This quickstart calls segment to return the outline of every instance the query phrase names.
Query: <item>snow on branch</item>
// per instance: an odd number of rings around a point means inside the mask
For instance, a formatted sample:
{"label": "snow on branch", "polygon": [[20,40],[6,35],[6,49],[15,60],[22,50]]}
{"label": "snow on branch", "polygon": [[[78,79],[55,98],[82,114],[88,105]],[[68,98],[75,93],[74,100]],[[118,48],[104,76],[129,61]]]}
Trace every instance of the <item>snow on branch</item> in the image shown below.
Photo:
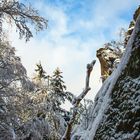
{"label": "snow on branch", "polygon": [[96,60],[93,60],[91,63],[87,64],[86,79],[85,83],[85,87],[81,94],[77,97],[74,99],[73,104],[74,105],[73,109],[73,113],[69,122],[68,122],[66,130],[64,136],[63,135],[62,140],[70,140],[70,137],[72,128],[75,118],[77,114],[77,110],[80,102],[86,95],[91,88],[89,86],[90,75],[93,69],[94,63],[95,65]]}

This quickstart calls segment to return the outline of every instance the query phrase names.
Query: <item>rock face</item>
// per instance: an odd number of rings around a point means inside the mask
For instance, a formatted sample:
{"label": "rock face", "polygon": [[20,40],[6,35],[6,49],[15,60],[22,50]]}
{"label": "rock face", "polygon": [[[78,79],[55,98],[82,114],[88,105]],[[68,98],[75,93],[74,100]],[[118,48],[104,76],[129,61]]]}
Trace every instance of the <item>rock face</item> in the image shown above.
{"label": "rock face", "polygon": [[[135,37],[131,45],[132,49],[131,55],[127,64],[125,68],[122,72],[113,88],[113,89],[110,95],[111,100],[110,100],[108,108],[107,107],[105,111],[102,119],[98,126],[96,133],[94,137],[94,140],[105,140],[109,139],[116,140],[140,140],[140,16],[137,25],[138,26],[135,31]],[[126,46],[129,47],[131,46]]]}
{"label": "rock face", "polygon": [[127,43],[132,33],[136,23],[136,21],[140,13],[140,5],[136,10],[133,16],[133,19],[130,23],[128,29],[126,33],[125,41],[124,44],[127,45]]}
{"label": "rock face", "polygon": [[97,95],[96,95],[93,107],[90,110],[91,114],[89,120],[90,118],[90,122],[87,128],[84,128],[83,125],[85,120],[83,120],[79,126],[75,131],[72,137],[75,140],[77,138],[81,140],[140,140],[140,16],[138,16],[138,18],[136,22],[135,27],[127,44],[125,53],[124,53],[122,58],[121,61],[118,66],[108,78],[106,79]]}
{"label": "rock face", "polygon": [[[111,74],[114,69],[115,67],[116,69],[116,63],[117,65],[120,61],[120,53],[123,53],[121,52],[116,51],[118,50],[114,50],[117,48],[112,48],[108,46],[110,45],[106,44],[105,47],[101,48],[98,50],[97,51],[96,55],[98,58],[100,62],[101,68],[101,76],[103,83],[106,80],[109,75],[111,75]],[[124,40],[124,45],[126,45],[134,29],[136,22],[137,19],[139,14],[140,14],[140,5],[137,10],[135,12],[133,16],[133,20],[131,21],[128,29],[126,33],[125,42]]]}
{"label": "rock face", "polygon": [[111,75],[112,72],[116,66],[119,61],[120,63],[120,55],[114,50],[116,49],[113,49],[107,46],[103,47],[105,48],[99,48],[101,49],[97,50],[96,56],[97,56],[100,62],[101,68],[101,74],[102,82],[104,82],[107,78],[110,74]]}

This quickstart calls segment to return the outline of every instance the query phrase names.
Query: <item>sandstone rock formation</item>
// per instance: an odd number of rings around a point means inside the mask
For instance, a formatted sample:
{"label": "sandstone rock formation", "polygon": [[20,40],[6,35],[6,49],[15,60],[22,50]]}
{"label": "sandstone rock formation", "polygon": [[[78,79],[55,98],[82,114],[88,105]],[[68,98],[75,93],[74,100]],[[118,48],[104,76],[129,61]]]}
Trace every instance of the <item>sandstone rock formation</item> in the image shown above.
{"label": "sandstone rock formation", "polygon": [[117,65],[120,61],[120,53],[117,53],[117,51],[115,51],[115,48],[113,49],[107,46],[103,47],[105,48],[99,48],[101,49],[97,50],[96,56],[97,56],[100,62],[101,68],[101,77],[103,82],[106,80],[109,75],[111,75],[111,74],[113,71],[117,66]]}
{"label": "sandstone rock formation", "polygon": [[[115,49],[109,47],[108,44],[105,44],[105,47],[101,48],[98,50],[97,51],[96,55],[98,58],[100,62],[101,68],[101,76],[103,83],[106,80],[109,75],[111,75],[111,74],[116,66],[120,61],[121,56],[120,55],[119,53],[115,51]],[[140,5],[135,12],[133,16],[133,19],[130,23],[127,31],[126,34],[124,42],[124,47],[126,47],[128,41],[132,33],[136,23],[136,21],[140,13]]]}
{"label": "sandstone rock formation", "polygon": [[136,22],[135,27],[128,42],[127,43],[126,49],[121,59],[119,64],[115,70],[112,73],[105,81],[102,86],[95,98],[94,105],[90,108],[89,113],[90,111],[89,120],[90,122],[87,128],[84,127],[84,119],[81,123],[77,128],[72,136],[73,140],[77,140],[75,139],[78,138],[78,140],[140,140],[140,15],[139,15]]}
{"label": "sandstone rock formation", "polygon": [[[104,113],[94,136],[94,140],[106,140],[110,139],[115,140],[140,140],[140,15],[135,28],[135,29],[127,45],[127,51],[129,48],[131,52],[130,57],[126,66],[121,66],[124,67],[124,68],[121,73],[116,82],[109,96],[110,99],[108,107],[104,110]],[[121,60],[124,61],[126,60]]]}
{"label": "sandstone rock formation", "polygon": [[136,21],[140,13],[140,5],[136,10],[133,16],[133,20],[130,22],[127,32],[126,33],[124,45],[125,43],[125,47],[126,46],[129,39],[133,31],[134,27],[136,23]]}

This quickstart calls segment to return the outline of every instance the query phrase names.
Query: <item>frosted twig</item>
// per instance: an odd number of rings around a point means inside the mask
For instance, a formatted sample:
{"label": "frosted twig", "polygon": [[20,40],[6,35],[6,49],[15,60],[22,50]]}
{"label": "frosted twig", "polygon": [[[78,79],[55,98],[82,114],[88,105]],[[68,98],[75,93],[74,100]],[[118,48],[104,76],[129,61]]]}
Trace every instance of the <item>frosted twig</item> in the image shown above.
{"label": "frosted twig", "polygon": [[71,117],[69,122],[68,122],[66,130],[64,136],[63,135],[62,140],[70,140],[70,137],[72,128],[75,118],[77,114],[77,109],[81,100],[83,99],[91,88],[89,86],[90,75],[93,69],[94,63],[95,65],[96,60],[93,60],[91,63],[87,64],[86,79],[85,83],[85,87],[81,94],[76,98],[74,99],[73,104],[74,105],[73,109],[73,113]]}

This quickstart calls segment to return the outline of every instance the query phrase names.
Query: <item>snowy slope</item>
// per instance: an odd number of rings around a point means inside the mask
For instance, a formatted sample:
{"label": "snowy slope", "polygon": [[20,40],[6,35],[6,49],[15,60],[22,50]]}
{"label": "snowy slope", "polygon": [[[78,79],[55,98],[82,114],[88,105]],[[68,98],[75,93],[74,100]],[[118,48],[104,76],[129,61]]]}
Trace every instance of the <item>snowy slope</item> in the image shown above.
{"label": "snowy slope", "polygon": [[73,131],[72,138],[73,140],[77,138],[81,140],[136,140],[140,140],[140,16],[139,16],[136,23],[135,28],[128,42],[125,53],[124,54],[118,67],[117,68],[112,74],[104,83],[100,90],[95,98],[95,101],[91,111],[91,117],[90,115],[91,121],[86,129],[84,127],[84,119],[82,123]]}

